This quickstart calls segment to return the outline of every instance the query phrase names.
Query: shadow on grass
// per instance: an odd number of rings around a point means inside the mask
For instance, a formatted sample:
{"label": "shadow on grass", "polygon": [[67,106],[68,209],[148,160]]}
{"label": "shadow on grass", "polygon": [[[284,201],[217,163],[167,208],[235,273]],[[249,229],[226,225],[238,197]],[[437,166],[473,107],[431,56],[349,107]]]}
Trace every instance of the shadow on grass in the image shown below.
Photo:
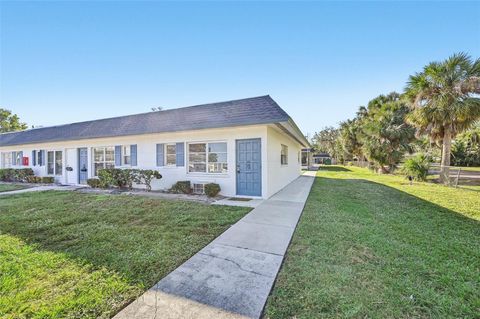
{"label": "shadow on grass", "polygon": [[321,176],[316,178],[305,208],[265,311],[265,318],[364,317],[445,317],[475,318],[478,310],[479,273],[478,262],[480,258],[480,222],[466,217],[456,212],[386,185],[363,179],[338,179]]}
{"label": "shadow on grass", "polygon": [[34,244],[41,250],[64,253],[82,263],[87,263],[99,268],[104,267],[121,275],[132,284],[148,288],[198,251],[246,214],[251,209],[228,206],[213,206],[191,202],[153,199],[136,196],[94,195],[69,192],[56,192],[51,191],[0,197],[0,233],[9,234],[20,238],[29,244]]}

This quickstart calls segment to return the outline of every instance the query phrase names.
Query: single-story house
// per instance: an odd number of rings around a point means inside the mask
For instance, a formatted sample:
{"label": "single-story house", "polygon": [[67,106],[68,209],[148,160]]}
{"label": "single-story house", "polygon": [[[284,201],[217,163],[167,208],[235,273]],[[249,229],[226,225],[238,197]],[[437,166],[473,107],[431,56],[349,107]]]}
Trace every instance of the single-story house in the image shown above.
{"label": "single-story house", "polygon": [[330,154],[326,153],[316,153],[318,154],[313,154],[313,159],[315,164],[325,164],[330,165],[328,164],[333,164],[332,161]]}
{"label": "single-story house", "polygon": [[229,196],[256,197],[268,198],[299,176],[301,171],[301,149],[311,146],[290,116],[269,96],[256,97],[131,115],[0,134],[0,164],[2,168],[32,168],[37,176],[53,176],[56,182],[62,184],[85,184],[88,178],[96,178],[99,169],[112,167],[125,168],[154,169],[160,172],[163,178],[152,183],[152,190],[166,190],[178,181],[189,180],[200,190],[205,183],[219,183],[222,195]]}

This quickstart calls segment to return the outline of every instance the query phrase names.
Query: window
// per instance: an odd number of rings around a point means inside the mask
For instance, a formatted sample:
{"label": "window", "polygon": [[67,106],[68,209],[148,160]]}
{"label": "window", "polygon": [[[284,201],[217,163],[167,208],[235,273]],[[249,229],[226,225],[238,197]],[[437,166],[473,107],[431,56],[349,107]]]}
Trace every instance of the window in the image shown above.
{"label": "window", "polygon": [[206,144],[204,143],[199,143],[195,144],[189,144],[189,172],[206,172]]}
{"label": "window", "polygon": [[208,173],[227,173],[227,143],[208,143]]}
{"label": "window", "polygon": [[113,168],[115,165],[115,150],[113,146],[109,147],[103,147],[93,148],[93,172],[94,176],[98,176],[98,170],[108,168]]}
{"label": "window", "polygon": [[189,165],[189,172],[227,173],[227,143],[223,142],[219,143],[193,143],[188,145],[189,157],[188,155]]}
{"label": "window", "polygon": [[11,165],[20,166],[22,166],[22,162],[23,152],[21,151],[13,151],[12,154],[12,160]]}
{"label": "window", "polygon": [[122,165],[131,165],[131,147],[129,146],[123,146],[122,149]]}
{"label": "window", "polygon": [[12,153],[10,152],[3,152],[2,155],[2,159],[1,157],[2,163],[2,168],[7,168],[11,167],[12,163]]}
{"label": "window", "polygon": [[288,146],[282,144],[281,147],[281,165],[288,165]]}
{"label": "window", "polygon": [[63,172],[63,155],[62,151],[48,151],[47,154],[47,174],[50,175],[54,175],[61,176]]}
{"label": "window", "polygon": [[165,150],[166,157],[165,162],[167,166],[176,166],[176,144],[166,144],[166,152]]}

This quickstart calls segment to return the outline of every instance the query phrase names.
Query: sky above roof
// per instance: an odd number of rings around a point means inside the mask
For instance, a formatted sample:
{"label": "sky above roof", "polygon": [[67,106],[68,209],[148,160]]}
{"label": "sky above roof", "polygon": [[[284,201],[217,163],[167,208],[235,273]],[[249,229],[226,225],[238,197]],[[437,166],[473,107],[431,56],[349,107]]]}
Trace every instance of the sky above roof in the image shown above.
{"label": "sky above roof", "polygon": [[0,107],[11,109],[30,125],[47,126],[145,112],[152,107],[172,108],[270,94],[293,118],[304,133],[313,133],[328,125],[336,126],[342,120],[353,117],[358,107],[379,94],[402,90],[409,76],[431,61],[442,60],[455,52],[464,51],[476,58],[480,57],[480,2],[220,2],[108,2],[9,2],[1,1],[0,6]]}

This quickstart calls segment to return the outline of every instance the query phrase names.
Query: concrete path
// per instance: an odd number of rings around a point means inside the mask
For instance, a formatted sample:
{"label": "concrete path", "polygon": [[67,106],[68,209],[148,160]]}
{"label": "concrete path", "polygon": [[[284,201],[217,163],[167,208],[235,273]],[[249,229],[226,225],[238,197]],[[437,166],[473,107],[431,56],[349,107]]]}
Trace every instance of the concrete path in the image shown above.
{"label": "concrete path", "polygon": [[143,295],[116,315],[113,319],[136,318],[165,318],[169,319],[186,318],[205,319],[228,318],[259,318],[272,287],[313,183],[315,172],[307,172],[274,196],[265,201],[204,248],[150,289]]}
{"label": "concrete path", "polygon": [[0,192],[0,196],[5,195],[22,194],[20,193],[34,192],[43,191],[54,190],[61,191],[74,190],[84,187],[82,186],[70,186],[50,185],[44,185],[40,186],[37,186],[18,190],[2,192]]}

